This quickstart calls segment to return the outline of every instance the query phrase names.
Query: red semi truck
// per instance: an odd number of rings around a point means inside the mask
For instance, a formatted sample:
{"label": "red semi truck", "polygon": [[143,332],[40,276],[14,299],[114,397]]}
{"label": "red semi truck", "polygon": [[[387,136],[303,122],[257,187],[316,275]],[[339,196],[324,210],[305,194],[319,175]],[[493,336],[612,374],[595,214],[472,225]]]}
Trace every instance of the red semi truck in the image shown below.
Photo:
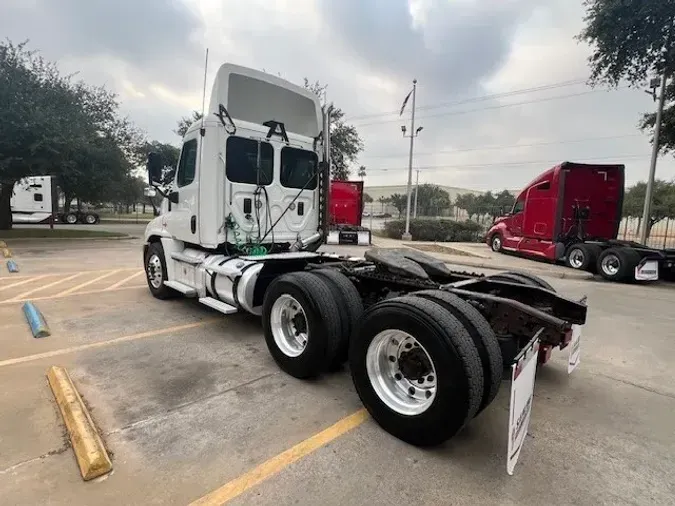
{"label": "red semi truck", "polygon": [[564,263],[571,268],[599,273],[603,278],[613,281],[654,281],[660,277],[671,278],[675,276],[675,249],[658,250],[635,242],[617,240],[624,195],[624,165],[593,165],[565,162],[548,170],[536,178],[520,192],[511,211],[496,219],[486,235],[486,242],[494,252],[513,252],[532,258]]}
{"label": "red semi truck", "polygon": [[363,205],[364,194],[362,181],[331,181],[330,185],[329,206],[330,225],[326,244],[342,244],[371,245],[371,233],[369,229],[362,227]]}

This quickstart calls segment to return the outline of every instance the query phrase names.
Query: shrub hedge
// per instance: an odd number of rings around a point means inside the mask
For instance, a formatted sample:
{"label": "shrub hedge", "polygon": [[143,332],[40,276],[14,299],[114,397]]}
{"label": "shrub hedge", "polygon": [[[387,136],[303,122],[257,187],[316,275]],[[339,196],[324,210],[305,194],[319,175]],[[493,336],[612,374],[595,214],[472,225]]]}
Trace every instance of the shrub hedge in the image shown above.
{"label": "shrub hedge", "polygon": [[[411,219],[410,224],[410,232],[414,241],[458,242],[482,242],[485,230],[481,225],[472,221],[457,221],[438,219]],[[405,229],[405,220],[393,220],[385,223],[385,235],[390,238],[395,239],[400,239]]]}

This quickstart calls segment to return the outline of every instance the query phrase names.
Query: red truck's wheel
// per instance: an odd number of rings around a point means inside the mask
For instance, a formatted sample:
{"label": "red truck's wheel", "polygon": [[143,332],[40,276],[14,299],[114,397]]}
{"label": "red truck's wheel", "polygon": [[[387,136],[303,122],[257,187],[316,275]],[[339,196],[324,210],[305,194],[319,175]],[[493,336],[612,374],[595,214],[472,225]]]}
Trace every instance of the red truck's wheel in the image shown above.
{"label": "red truck's wheel", "polygon": [[501,234],[497,233],[496,233],[494,234],[493,234],[490,240],[490,246],[493,252],[502,252],[503,242]]}

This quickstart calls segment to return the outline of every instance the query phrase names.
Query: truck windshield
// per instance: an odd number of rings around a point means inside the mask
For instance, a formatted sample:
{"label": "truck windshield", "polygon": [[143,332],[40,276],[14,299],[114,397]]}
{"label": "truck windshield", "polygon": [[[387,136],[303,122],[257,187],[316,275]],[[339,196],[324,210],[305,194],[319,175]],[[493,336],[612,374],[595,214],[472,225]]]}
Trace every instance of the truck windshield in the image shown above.
{"label": "truck windshield", "polygon": [[284,187],[313,190],[317,187],[318,158],[315,152],[289,147],[284,147],[281,151],[281,167],[280,182]]}
{"label": "truck windshield", "polygon": [[266,142],[260,142],[260,167],[258,167],[258,141],[240,137],[231,136],[227,139],[226,148],[226,176],[231,182],[253,184],[269,185],[272,181],[273,170],[274,150],[271,144]]}

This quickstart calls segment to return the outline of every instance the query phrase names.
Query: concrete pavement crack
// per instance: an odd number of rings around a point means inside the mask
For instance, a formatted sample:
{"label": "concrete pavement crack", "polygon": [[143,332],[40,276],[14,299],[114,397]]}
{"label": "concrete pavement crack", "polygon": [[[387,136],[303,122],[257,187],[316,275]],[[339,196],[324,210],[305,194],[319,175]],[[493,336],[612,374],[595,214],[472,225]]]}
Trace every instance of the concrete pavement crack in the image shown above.
{"label": "concrete pavement crack", "polygon": [[645,386],[631,381],[615,377],[601,373],[597,374],[608,379],[612,380],[641,389],[648,392],[652,393],[672,399],[675,399],[675,395],[667,392],[663,392],[650,387]]}
{"label": "concrete pavement crack", "polygon": [[0,475],[2,475],[10,472],[27,464],[52,456],[61,454],[67,451],[70,447],[70,445],[64,445],[63,447],[53,450],[39,456],[19,462],[8,467],[4,469],[0,470]]}

